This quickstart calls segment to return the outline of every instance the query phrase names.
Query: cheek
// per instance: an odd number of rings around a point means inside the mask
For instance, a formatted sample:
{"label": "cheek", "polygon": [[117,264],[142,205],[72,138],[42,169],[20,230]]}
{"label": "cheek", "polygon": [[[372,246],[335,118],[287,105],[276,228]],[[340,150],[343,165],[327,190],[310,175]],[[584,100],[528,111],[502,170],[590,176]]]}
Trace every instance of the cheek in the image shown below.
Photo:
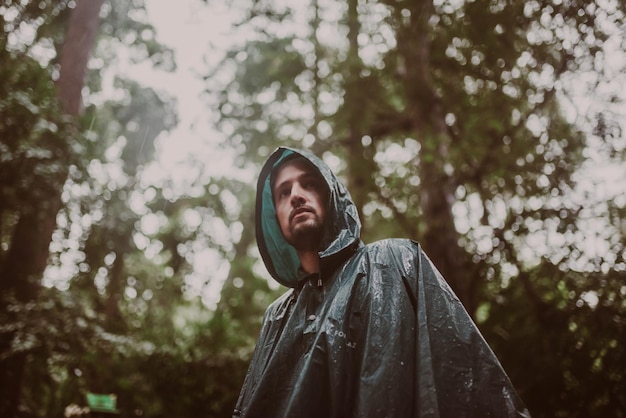
{"label": "cheek", "polygon": [[327,217],[327,210],[325,205],[321,205],[323,206],[320,206],[320,217],[322,222],[325,222]]}
{"label": "cheek", "polygon": [[326,214],[327,207],[327,203],[323,197],[318,195],[316,195],[314,200],[317,207],[318,213],[320,213],[323,218]]}
{"label": "cheek", "polygon": [[287,222],[288,213],[283,206],[279,205],[276,209],[277,219],[278,217],[278,222],[281,227],[284,226]]}

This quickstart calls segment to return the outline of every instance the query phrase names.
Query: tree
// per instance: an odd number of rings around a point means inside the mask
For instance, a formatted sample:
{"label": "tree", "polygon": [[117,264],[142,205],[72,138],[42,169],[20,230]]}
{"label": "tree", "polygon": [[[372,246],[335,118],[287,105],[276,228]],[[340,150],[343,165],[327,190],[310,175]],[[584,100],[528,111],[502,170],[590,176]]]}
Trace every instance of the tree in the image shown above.
{"label": "tree", "polygon": [[[49,2],[24,2],[3,6],[2,68],[3,111],[0,175],[2,185],[0,274],[2,327],[0,331],[0,416],[60,416],[64,406],[89,390],[97,390],[108,373],[90,373],[98,368],[97,352],[108,352],[115,360],[132,351],[133,341],[119,332],[123,323],[120,296],[124,290],[123,255],[117,258],[103,311],[98,311],[97,283],[81,287],[79,282],[71,289],[59,292],[42,278],[45,268],[61,264],[69,256],[77,256],[76,272],[97,271],[102,260],[95,259],[91,265],[79,260],[86,253],[78,251],[86,238],[74,236],[77,230],[100,229],[87,219],[95,211],[105,211],[115,205],[103,205],[107,198],[89,201],[75,195],[74,189],[84,190],[96,184],[89,170],[101,160],[113,141],[125,141],[122,154],[130,180],[114,193],[118,206],[116,215],[133,222],[124,194],[132,191],[138,166],[150,160],[154,139],[163,130],[171,128],[175,122],[171,108],[151,90],[119,80],[117,88],[127,91],[128,103],[108,102],[100,110],[91,105],[83,114],[81,96],[87,88],[92,94],[100,89],[100,81],[86,71],[102,13],[105,17],[103,31],[113,36],[136,31],[142,35],[130,38],[156,65],[171,65],[171,53],[149,38],[152,27],[136,18],[143,2],[136,1],[126,6],[125,11],[114,9],[101,1]],[[133,227],[117,235],[105,229],[103,244],[122,245],[116,250],[129,249]],[[111,117],[96,138],[93,133],[108,111]],[[147,128],[135,133],[138,124]],[[97,205],[86,210],[90,202]]]}
{"label": "tree", "polygon": [[[310,2],[303,11],[270,2],[253,2],[246,24],[258,30],[256,38],[236,47],[224,61],[222,71],[235,70],[232,82],[223,87],[209,84],[209,90],[219,95],[220,129],[228,134],[231,145],[242,148],[242,164],[254,166],[278,144],[311,147],[344,175],[363,215],[365,240],[392,235],[418,239],[462,300],[496,350],[534,416],[575,416],[584,402],[586,416],[601,416],[625,401],[615,390],[624,386],[623,374],[608,365],[623,359],[625,353],[611,342],[625,331],[619,319],[626,308],[618,299],[624,239],[618,227],[605,226],[612,256],[588,256],[582,241],[590,217],[616,216],[623,211],[624,201],[591,216],[587,201],[576,198],[576,174],[598,133],[608,142],[615,136],[601,134],[605,112],[597,118],[598,130],[581,131],[565,113],[566,84],[572,75],[601,68],[604,42],[617,34],[624,23],[623,7],[616,3],[477,1],[466,2]],[[581,385],[582,374],[591,372],[597,379],[593,389]],[[584,324],[601,321],[608,327],[593,331]],[[551,376],[538,386],[536,376]],[[588,301],[603,294],[600,304]],[[328,32],[337,34],[330,43]],[[293,32],[284,34],[291,23]]]}
{"label": "tree", "polygon": [[[53,126],[41,133],[25,132],[39,145],[43,158],[30,159],[33,164],[26,171],[40,171],[43,178],[41,183],[25,193],[27,201],[14,210],[15,222],[11,233],[12,237],[2,264],[3,312],[7,309],[8,297],[14,297],[21,303],[31,302],[37,299],[38,282],[47,264],[49,243],[56,224],[56,215],[61,205],[61,190],[67,176],[67,167],[70,160],[70,148],[61,135],[56,135]],[[58,89],[58,96],[65,107],[65,111],[72,116],[77,116],[87,59],[97,30],[98,17],[101,1],[94,2],[79,2],[70,21],[68,34],[76,37],[67,42],[60,70]],[[26,357],[26,352],[19,352],[10,359],[2,359],[2,372],[0,382],[4,392],[0,413],[4,416],[12,417],[16,415],[21,391]],[[2,337],[2,349],[7,348],[10,340],[5,333]],[[39,73],[36,77],[41,80],[44,71],[33,69]],[[30,109],[37,120],[38,108]],[[54,113],[54,103],[46,103],[51,109]],[[31,98],[18,90],[27,101]],[[72,42],[81,39],[78,45]],[[28,19],[28,13],[24,13],[24,18]],[[43,6],[51,6],[43,2]],[[12,54],[5,49],[5,53]]]}
{"label": "tree", "polygon": [[[224,416],[232,410],[263,309],[275,293],[261,279],[241,297],[240,280],[253,274],[254,261],[233,264],[237,267],[224,271],[229,277],[218,308],[210,310],[200,302],[197,288],[220,278],[200,277],[191,269],[196,258],[210,254],[229,261],[246,259],[253,231],[244,229],[238,213],[233,211],[234,193],[247,195],[251,188],[245,181],[200,178],[184,192],[170,183],[152,184],[148,177],[158,135],[176,124],[174,105],[168,97],[117,76],[109,87],[115,91],[114,99],[107,99],[102,86],[108,63],[115,63],[120,48],[129,48],[135,61],[149,60],[155,67],[174,68],[172,52],[157,43],[140,1],[101,3],[99,31],[82,87],[58,73],[62,59],[72,55],[56,53],[71,43],[63,38],[71,10],[68,2],[27,3],[11,6],[4,37],[23,20],[37,29],[36,38],[7,44],[0,67],[5,75],[0,82],[7,99],[0,108],[4,120],[1,169],[2,191],[1,234],[3,263],[13,244],[10,235],[25,203],[29,208],[58,201],[51,241],[41,248],[45,273],[32,276],[32,294],[24,300],[2,293],[0,358],[5,366],[21,359],[21,394],[7,392],[18,385],[2,386],[7,416],[33,417],[61,416],[65,407],[72,403],[83,404],[86,392],[116,393],[122,415],[177,416]],[[43,155],[52,167],[60,163],[63,173],[51,194],[31,196],[36,186],[52,181],[48,172],[22,162]],[[46,129],[55,133],[68,154],[67,161],[60,161],[35,147]],[[82,106],[75,96],[63,101],[80,115],[67,118],[57,107],[57,94],[52,79],[84,98]]]}

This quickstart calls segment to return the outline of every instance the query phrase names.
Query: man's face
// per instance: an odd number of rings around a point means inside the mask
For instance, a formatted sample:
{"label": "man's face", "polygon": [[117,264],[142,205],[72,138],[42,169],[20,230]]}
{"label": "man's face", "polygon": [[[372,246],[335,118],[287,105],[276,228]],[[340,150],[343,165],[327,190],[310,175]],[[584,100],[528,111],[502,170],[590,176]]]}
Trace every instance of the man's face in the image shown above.
{"label": "man's face", "polygon": [[328,196],[326,183],[316,169],[302,159],[285,162],[276,175],[272,192],[278,220],[282,232],[286,240],[298,250],[317,250],[323,233],[323,227],[326,216],[326,211]]}

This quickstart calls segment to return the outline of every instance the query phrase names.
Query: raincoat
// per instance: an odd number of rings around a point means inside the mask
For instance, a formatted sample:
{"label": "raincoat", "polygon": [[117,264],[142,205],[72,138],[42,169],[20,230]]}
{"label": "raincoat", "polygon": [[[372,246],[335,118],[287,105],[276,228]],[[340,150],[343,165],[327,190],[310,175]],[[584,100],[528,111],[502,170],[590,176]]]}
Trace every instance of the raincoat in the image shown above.
{"label": "raincoat", "polygon": [[[271,155],[261,172],[257,188],[256,230],[259,249],[268,270],[277,281],[291,288],[267,309],[254,353],[233,416],[269,418],[274,417],[434,417],[462,418],[467,417],[529,417],[527,412],[498,361],[455,295],[417,243],[406,239],[389,239],[365,245],[360,241],[360,224],[356,208],[344,186],[321,160],[307,151],[279,148]],[[283,238],[277,221],[271,193],[270,178],[273,168],[294,153],[304,156],[320,171],[330,190],[326,230],[320,248],[320,274],[307,275],[301,270],[295,250]]]}

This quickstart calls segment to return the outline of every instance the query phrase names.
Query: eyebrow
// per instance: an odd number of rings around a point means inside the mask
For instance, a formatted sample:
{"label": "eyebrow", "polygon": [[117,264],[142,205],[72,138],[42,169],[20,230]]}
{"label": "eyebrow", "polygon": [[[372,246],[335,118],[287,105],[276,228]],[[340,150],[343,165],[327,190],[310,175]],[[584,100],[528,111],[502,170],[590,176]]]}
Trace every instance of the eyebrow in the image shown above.
{"label": "eyebrow", "polygon": [[[313,171],[307,171],[295,178],[298,179],[304,179],[311,178],[317,181],[323,190],[325,181],[321,174]],[[286,184],[292,182],[289,180],[285,180],[280,183],[276,183],[272,188],[272,195],[282,187]]]}

